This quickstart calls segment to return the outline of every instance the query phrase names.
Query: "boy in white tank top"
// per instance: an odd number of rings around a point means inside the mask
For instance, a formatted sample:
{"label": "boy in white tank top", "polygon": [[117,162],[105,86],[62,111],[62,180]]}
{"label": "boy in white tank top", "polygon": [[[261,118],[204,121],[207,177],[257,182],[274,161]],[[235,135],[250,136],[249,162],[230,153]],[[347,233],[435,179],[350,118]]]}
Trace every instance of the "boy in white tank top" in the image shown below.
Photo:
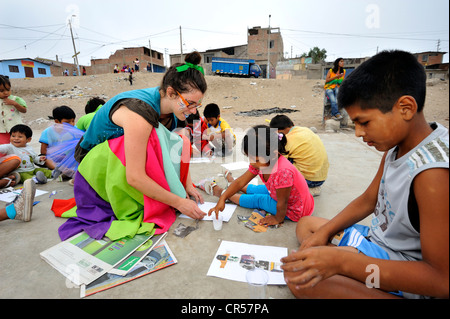
{"label": "boy in white tank top", "polygon": [[[427,122],[423,113],[426,91],[426,76],[423,67],[411,53],[400,51],[384,51],[359,66],[341,85],[338,99],[355,124],[355,134],[377,150],[385,152],[378,171],[372,182],[364,193],[353,201],[331,220],[314,217],[306,217],[299,221],[297,228],[297,236],[301,245],[299,250],[282,259],[286,282],[296,297],[347,298],[392,298],[400,296],[407,298],[449,298],[449,138],[448,129],[439,124]],[[373,217],[370,229],[353,225],[373,213]]]}

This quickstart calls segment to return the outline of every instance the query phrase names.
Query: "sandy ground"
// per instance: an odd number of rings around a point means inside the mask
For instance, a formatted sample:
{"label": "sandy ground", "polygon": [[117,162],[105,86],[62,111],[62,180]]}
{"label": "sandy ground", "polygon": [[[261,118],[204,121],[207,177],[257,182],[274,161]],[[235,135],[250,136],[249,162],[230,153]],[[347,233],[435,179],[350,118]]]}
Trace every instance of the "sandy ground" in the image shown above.
{"label": "sandy ground", "polygon": [[[203,105],[214,102],[220,106],[223,118],[234,128],[244,130],[253,125],[263,124],[265,119],[271,119],[274,114],[255,117],[236,115],[238,112],[277,107],[290,109],[298,111],[287,115],[293,120],[295,124],[308,127],[316,127],[319,132],[324,130],[322,123],[323,99],[323,80],[309,80],[298,78],[289,80],[248,79],[207,76],[208,88]],[[36,79],[12,79],[12,93],[25,99],[28,105],[28,111],[23,116],[25,123],[35,130],[41,130],[53,123],[47,119],[55,106],[67,105],[74,109],[78,119],[83,115],[86,102],[92,97],[99,96],[106,100],[123,91],[158,86],[162,78],[162,74],[154,74],[141,72],[134,75],[134,81],[131,87],[125,74],[109,74],[78,77],[56,77]],[[449,101],[448,82],[437,79],[428,83],[425,110],[427,121],[436,121],[449,128]]]}

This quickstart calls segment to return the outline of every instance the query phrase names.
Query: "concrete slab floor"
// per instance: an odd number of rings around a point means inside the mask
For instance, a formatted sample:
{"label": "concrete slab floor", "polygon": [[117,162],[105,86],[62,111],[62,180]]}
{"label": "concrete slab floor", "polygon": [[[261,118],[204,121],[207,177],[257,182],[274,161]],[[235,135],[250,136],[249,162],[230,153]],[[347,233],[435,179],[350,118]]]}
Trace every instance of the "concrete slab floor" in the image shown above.
{"label": "concrete slab floor", "polygon": [[[298,247],[295,231],[296,223],[288,221],[279,229],[270,229],[265,233],[255,233],[248,229],[237,219],[236,215],[250,216],[252,210],[238,207],[229,223],[225,223],[221,231],[215,231],[210,221],[199,221],[199,228],[183,239],[173,235],[173,230],[181,222],[187,226],[195,226],[195,221],[177,218],[165,239],[179,262],[175,265],[89,297],[89,299],[118,298],[125,299],[130,298],[185,298],[202,299],[206,298],[235,299],[248,298],[247,284],[213,277],[206,276],[209,267],[222,240],[241,242],[251,244],[287,247],[289,252]],[[44,185],[39,185],[38,188],[49,192],[36,198],[39,202],[34,208],[32,220],[28,223],[10,220],[0,222],[0,298],[79,298],[79,288],[67,288],[65,278],[48,264],[40,258],[39,253],[60,242],[57,229],[66,219],[56,218],[50,208],[54,198],[67,199],[73,197],[73,187],[66,182],[51,181]],[[319,134],[327,150],[330,163],[329,177],[323,187],[321,195],[315,198],[315,210],[313,215],[328,218],[332,218],[353,199],[364,191],[371,181],[377,170],[382,154],[364,144],[351,133],[332,133],[330,134]],[[191,172],[194,183],[205,177],[216,176],[219,183],[224,183],[223,178],[217,175],[225,171],[219,160],[210,164],[191,164]],[[278,299],[293,298],[287,286],[268,286],[268,297]],[[246,158],[239,152],[241,142],[237,142],[238,150],[228,162],[242,160]],[[217,199],[202,192],[206,201],[217,201]],[[243,173],[246,169],[232,172],[235,177]],[[55,195],[48,197],[52,191],[58,191]],[[5,203],[0,203],[0,207],[4,207]],[[39,132],[35,132],[35,136],[39,136]]]}

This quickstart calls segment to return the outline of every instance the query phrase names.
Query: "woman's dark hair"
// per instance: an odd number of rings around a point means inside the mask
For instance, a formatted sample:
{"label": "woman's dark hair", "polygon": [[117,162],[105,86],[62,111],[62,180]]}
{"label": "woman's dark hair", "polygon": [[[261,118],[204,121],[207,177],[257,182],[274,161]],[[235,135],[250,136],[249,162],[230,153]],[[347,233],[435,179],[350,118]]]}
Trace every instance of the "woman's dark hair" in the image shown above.
{"label": "woman's dark hair", "polygon": [[85,113],[88,114],[94,112],[98,107],[98,106],[106,104],[104,100],[99,98],[100,97],[93,97],[95,98],[91,98],[87,103],[85,107]]}
{"label": "woman's dark hair", "polygon": [[[285,148],[287,141],[285,134],[278,134],[277,129],[275,128],[271,128],[266,125],[258,125],[249,129],[243,139],[242,146],[242,152],[247,156],[253,156],[263,158],[271,164],[274,164],[273,160],[278,158],[279,155],[284,155],[288,153]],[[278,156],[274,153],[278,150]]]}
{"label": "woman's dark hair", "polygon": [[284,115],[276,115],[270,122],[270,127],[272,128],[276,128],[279,130],[283,130],[290,127],[294,126],[294,124],[290,118],[288,116]]}
{"label": "woman's dark hair", "polygon": [[425,103],[426,91],[426,75],[424,67],[420,64],[415,56],[408,52],[397,50],[391,51],[383,51],[379,53],[363,63],[350,74],[344,81],[339,89],[338,100],[338,105],[345,108],[353,105],[358,104],[361,109],[378,109],[383,113],[390,112],[398,99],[402,96],[406,95],[411,96],[415,99],[418,107],[418,112],[422,111]]}
{"label": "woman's dark hair", "polygon": [[[335,60],[334,63],[332,70],[335,74],[338,74],[340,68],[339,63],[339,62],[344,59],[343,58],[339,58]],[[342,69],[340,73],[343,73],[344,69]]]}
{"label": "woman's dark hair", "polygon": [[2,85],[6,88],[7,85],[10,89],[11,85],[9,79],[9,77],[1,75],[0,76],[0,85]]}
{"label": "woman's dark hair", "polygon": [[[189,91],[193,89],[197,89],[204,94],[207,89],[207,84],[204,76],[199,70],[192,68],[188,68],[187,70],[179,72],[176,68],[185,64],[177,63],[172,65],[165,74],[162,81],[160,88],[165,94],[169,85],[171,87],[180,93],[184,93]],[[194,65],[199,65],[201,61],[201,54],[195,51],[185,56],[185,62],[190,63]]]}

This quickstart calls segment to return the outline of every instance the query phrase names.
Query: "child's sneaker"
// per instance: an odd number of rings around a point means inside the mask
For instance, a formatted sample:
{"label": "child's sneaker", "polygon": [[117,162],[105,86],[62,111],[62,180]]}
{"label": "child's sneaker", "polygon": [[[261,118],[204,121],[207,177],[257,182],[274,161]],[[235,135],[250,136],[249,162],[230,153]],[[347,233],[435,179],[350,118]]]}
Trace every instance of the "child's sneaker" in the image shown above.
{"label": "child's sneaker", "polygon": [[43,184],[47,183],[47,178],[43,172],[42,171],[38,171],[35,176],[36,182],[39,184]]}
{"label": "child's sneaker", "polygon": [[16,197],[8,206],[13,205],[14,209],[16,213],[14,219],[21,220],[27,222],[31,220],[33,206],[36,189],[36,185],[32,179],[24,180],[22,192],[18,195]]}

